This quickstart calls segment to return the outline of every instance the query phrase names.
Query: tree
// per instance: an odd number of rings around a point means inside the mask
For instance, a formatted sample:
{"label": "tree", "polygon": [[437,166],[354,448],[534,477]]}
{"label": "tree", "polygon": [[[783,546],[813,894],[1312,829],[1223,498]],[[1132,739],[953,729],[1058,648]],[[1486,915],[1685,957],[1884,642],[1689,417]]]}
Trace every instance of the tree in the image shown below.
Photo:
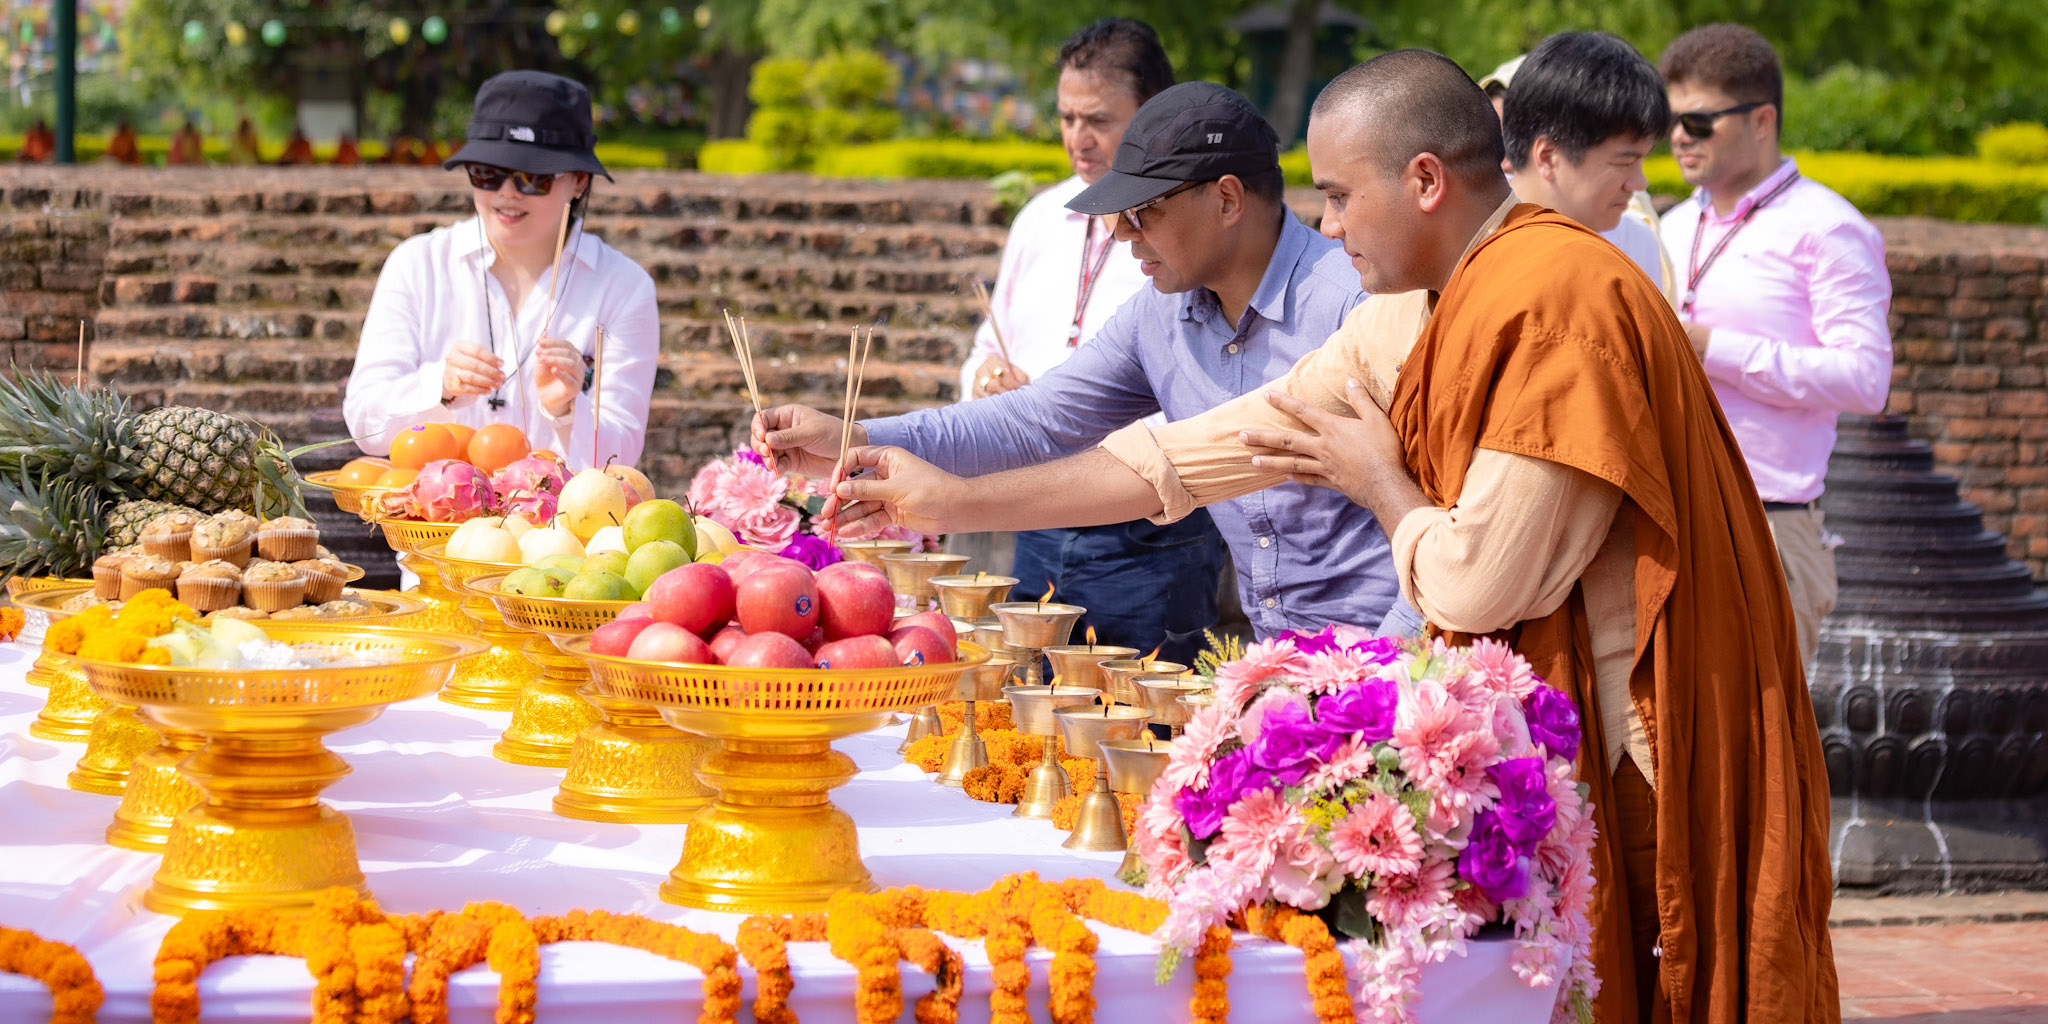
{"label": "tree", "polygon": [[601,102],[618,105],[632,87],[655,88],[682,81],[702,82],[703,99],[699,105],[706,134],[715,139],[742,136],[749,110],[746,94],[749,72],[764,50],[763,36],[757,27],[758,0],[709,0],[697,5],[672,3],[657,7],[631,0],[564,0],[557,5],[566,17],[559,42],[563,53],[594,72],[593,88]]}

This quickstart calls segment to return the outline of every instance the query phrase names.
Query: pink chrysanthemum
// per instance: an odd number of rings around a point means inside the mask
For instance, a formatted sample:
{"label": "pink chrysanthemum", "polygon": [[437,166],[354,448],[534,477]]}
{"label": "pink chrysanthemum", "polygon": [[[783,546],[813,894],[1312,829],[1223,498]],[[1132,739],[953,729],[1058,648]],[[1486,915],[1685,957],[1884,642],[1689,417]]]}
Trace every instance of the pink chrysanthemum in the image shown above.
{"label": "pink chrysanthemum", "polygon": [[1284,706],[1293,705],[1306,706],[1307,702],[1303,695],[1283,686],[1274,686],[1259,693],[1237,717],[1236,728],[1239,737],[1248,745],[1255,744],[1262,734],[1266,717]]}
{"label": "pink chrysanthemum", "polygon": [[1411,875],[1419,870],[1424,848],[1411,813],[1399,800],[1388,794],[1376,793],[1352,807],[1348,815],[1336,822],[1330,833],[1332,851],[1347,872],[1356,877],[1386,874]]}
{"label": "pink chrysanthemum", "polygon": [[1166,769],[1161,773],[1161,781],[1173,791],[1204,788],[1208,785],[1209,769],[1223,743],[1235,735],[1236,722],[1218,706],[1213,705],[1193,715],[1184,728],[1182,737],[1173,744]]}
{"label": "pink chrysanthemum", "polygon": [[1219,835],[1207,850],[1207,858],[1228,860],[1240,869],[1256,875],[1264,875],[1271,868],[1282,846],[1301,832],[1304,822],[1298,810],[1288,805],[1278,791],[1260,788],[1247,793],[1230,806],[1224,818]]}
{"label": "pink chrysanthemum", "polygon": [[1319,765],[1300,783],[1305,792],[1318,794],[1332,792],[1353,781],[1371,776],[1377,771],[1377,762],[1373,746],[1347,739],[1327,763]]}
{"label": "pink chrysanthemum", "polygon": [[1488,732],[1475,730],[1452,734],[1430,749],[1405,749],[1401,751],[1402,768],[1412,785],[1431,794],[1431,804],[1426,825],[1439,836],[1451,833],[1498,797],[1498,788],[1485,769],[1499,759],[1498,741]]}
{"label": "pink chrysanthemum", "polygon": [[1456,877],[1452,861],[1439,859],[1426,862],[1415,873],[1382,875],[1375,878],[1368,891],[1367,909],[1378,920],[1397,929],[1412,927],[1415,923],[1438,917],[1451,898],[1451,890]]}
{"label": "pink chrysanthemum", "polygon": [[1505,694],[1519,701],[1529,695],[1540,682],[1529,663],[1506,644],[1492,639],[1480,639],[1469,647],[1467,669],[1480,684],[1493,692]]}
{"label": "pink chrysanthemum", "polygon": [[781,475],[763,466],[742,460],[718,460],[706,465],[693,479],[688,493],[692,506],[725,522],[724,516],[738,517],[751,512],[760,513],[780,505],[788,490],[788,484]]}
{"label": "pink chrysanthemum", "polygon": [[1334,649],[1302,656],[1289,670],[1288,679],[1291,684],[1307,693],[1320,695],[1336,692],[1341,687],[1373,677],[1377,669],[1361,653],[1345,648]]}
{"label": "pink chrysanthemum", "polygon": [[1426,754],[1456,734],[1470,730],[1472,726],[1465,708],[1458,702],[1444,685],[1433,680],[1419,680],[1402,690],[1392,740],[1394,746],[1405,751],[1416,751]]}
{"label": "pink chrysanthemum", "polygon": [[1236,712],[1267,682],[1281,677],[1301,657],[1290,641],[1268,640],[1251,643],[1243,657],[1220,666],[1215,673],[1215,702],[1230,712]]}

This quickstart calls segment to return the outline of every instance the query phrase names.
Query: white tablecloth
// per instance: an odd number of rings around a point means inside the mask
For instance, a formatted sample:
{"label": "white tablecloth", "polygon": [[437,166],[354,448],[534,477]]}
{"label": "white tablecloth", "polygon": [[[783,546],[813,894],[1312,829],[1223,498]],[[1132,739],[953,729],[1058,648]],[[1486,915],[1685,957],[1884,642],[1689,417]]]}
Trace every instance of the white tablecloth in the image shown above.
{"label": "white tablecloth", "polygon": [[[510,715],[470,710],[428,698],[392,707],[373,723],[329,738],[354,771],[324,792],[326,801],[352,818],[363,871],[380,906],[394,914],[458,908],[470,901],[500,901],[533,915],[599,908],[646,915],[732,938],[742,917],[665,905],[656,892],[677,859],[686,827],[597,824],[558,817],[549,808],[562,771],[502,763],[489,753]],[[159,858],[108,846],[102,839],[118,799],[71,790],[64,781],[84,746],[34,740],[27,731],[47,692],[22,682],[36,649],[0,643],[0,923],[73,944],[89,958],[106,993],[101,1024],[147,1020],[152,957],[173,920],[140,907]],[[1045,878],[1112,877],[1121,855],[1073,853],[1059,847],[1065,833],[939,786],[895,755],[899,726],[840,741],[863,772],[833,797],[859,824],[863,856],[879,885],[977,891],[1007,873],[1032,869]],[[695,970],[639,951],[586,942],[543,946],[539,1009],[546,1023],[694,1019],[701,977]],[[1421,1021],[1546,1021],[1552,993],[1524,988],[1506,967],[1508,943],[1487,941],[1462,960],[1431,968],[1423,983]],[[1186,966],[1163,988],[1153,983],[1157,945],[1139,934],[1093,925],[1100,936],[1097,1021],[1185,1021],[1193,972]],[[207,1019],[306,1021],[312,984],[301,960],[250,956],[216,964],[199,985]],[[1300,954],[1285,945],[1239,936],[1229,988],[1234,1022],[1311,1022]],[[798,984],[791,1005],[808,1024],[851,1020],[854,970],[817,943],[790,947]],[[452,978],[449,1003],[454,1022],[488,1024],[497,976],[481,965]],[[0,1024],[47,1021],[50,1003],[40,982],[0,973]],[[989,974],[978,943],[950,939],[969,964],[961,1019],[986,1021]],[[1044,1022],[1046,952],[1032,951],[1034,1017]],[[931,979],[905,965],[905,1016]],[[751,1006],[753,976],[742,961],[746,1002]]]}

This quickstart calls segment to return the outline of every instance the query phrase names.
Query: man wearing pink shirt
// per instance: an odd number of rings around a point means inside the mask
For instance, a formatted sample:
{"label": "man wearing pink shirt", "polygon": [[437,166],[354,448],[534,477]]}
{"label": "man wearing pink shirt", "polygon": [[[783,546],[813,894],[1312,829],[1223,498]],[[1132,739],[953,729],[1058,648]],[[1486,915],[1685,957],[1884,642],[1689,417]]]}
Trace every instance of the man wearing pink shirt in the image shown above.
{"label": "man wearing pink shirt", "polygon": [[1672,149],[1685,179],[1698,191],[1663,217],[1663,242],[1679,280],[1679,313],[1730,423],[1767,513],[1792,597],[1801,654],[1809,664],[1816,650],[1818,623],[1834,607],[1837,591],[1832,540],[1814,503],[1821,494],[1839,413],[1876,414],[1886,403],[1893,358],[1887,318],[1891,290],[1880,233],[1839,194],[1799,174],[1796,162],[1779,151],[1783,87],[1777,55],[1768,42],[1746,26],[1714,24],[1691,29],[1672,42],[1660,60],[1674,117]]}

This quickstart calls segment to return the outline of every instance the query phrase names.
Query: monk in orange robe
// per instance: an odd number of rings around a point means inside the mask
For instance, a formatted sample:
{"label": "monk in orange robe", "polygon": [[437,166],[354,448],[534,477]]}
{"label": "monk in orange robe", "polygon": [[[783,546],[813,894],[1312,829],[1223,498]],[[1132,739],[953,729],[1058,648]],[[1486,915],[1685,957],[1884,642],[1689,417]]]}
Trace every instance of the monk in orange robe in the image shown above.
{"label": "monk in orange robe", "polygon": [[17,161],[25,163],[49,162],[54,159],[56,147],[56,139],[54,131],[43,120],[37,119],[24,135],[22,144],[17,153]]}
{"label": "monk in orange robe", "polygon": [[1312,111],[1307,151],[1326,204],[1323,232],[1343,241],[1373,298],[1275,388],[1152,432],[1134,426],[1092,453],[980,480],[957,480],[892,449],[859,449],[851,460],[876,472],[839,486],[854,532],[892,521],[920,529],[1016,529],[1161,517],[1288,478],[1342,489],[1389,526],[1403,593],[1454,643],[1483,632],[1511,644],[1580,705],[1585,733],[1580,768],[1598,814],[1594,953],[1599,1021],[1724,1023],[1840,1020],[1839,998],[1826,920],[1831,895],[1825,770],[1784,583],[1760,503],[1703,372],[1667,302],[1618,250],[1566,217],[1514,201],[1501,174],[1502,145],[1485,96],[1451,61],[1424,51],[1398,51],[1360,65],[1331,82]]}
{"label": "monk in orange robe", "polygon": [[138,165],[141,160],[137,134],[131,122],[124,120],[118,124],[116,133],[111,137],[102,155],[102,159],[123,165]]}

